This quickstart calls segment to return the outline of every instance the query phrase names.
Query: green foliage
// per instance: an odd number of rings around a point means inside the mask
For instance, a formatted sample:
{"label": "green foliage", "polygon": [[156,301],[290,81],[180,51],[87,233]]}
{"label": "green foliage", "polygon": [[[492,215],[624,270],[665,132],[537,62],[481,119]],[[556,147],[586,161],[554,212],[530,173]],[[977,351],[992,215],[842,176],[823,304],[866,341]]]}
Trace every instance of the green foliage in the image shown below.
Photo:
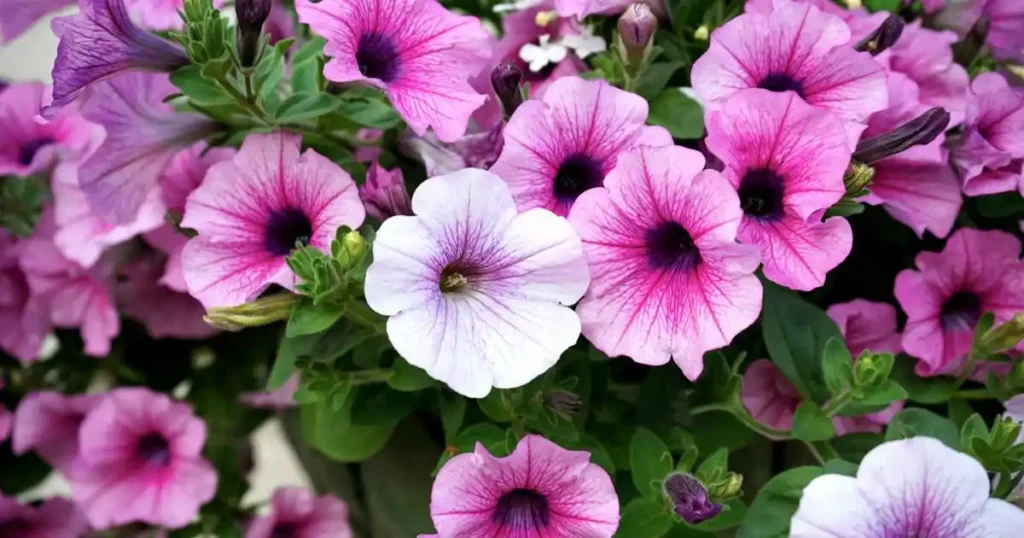
{"label": "green foliage", "polygon": [[887,11],[895,13],[899,12],[902,6],[902,0],[863,0],[863,3],[866,8],[873,12],[882,11]]}
{"label": "green foliage", "polygon": [[886,441],[922,436],[933,437],[941,441],[952,449],[960,449],[960,431],[953,422],[928,410],[917,408],[907,408],[898,413],[890,422],[885,435]]}
{"label": "green foliage", "polygon": [[704,135],[703,109],[699,103],[685,95],[677,88],[666,88],[650,104],[650,110],[648,118],[648,124],[665,127],[676,139],[698,139]]}
{"label": "green foliage", "polygon": [[736,534],[737,538],[775,538],[787,536],[791,519],[797,508],[803,490],[813,479],[826,473],[821,467],[800,467],[785,471],[775,476],[762,487],[748,510],[746,518]]}
{"label": "green foliage", "polygon": [[673,525],[673,518],[667,511],[664,505],[660,500],[652,498],[639,498],[632,501],[623,508],[618,530],[614,538],[647,538],[664,536]]}
{"label": "green foliage", "polygon": [[829,439],[835,435],[835,430],[829,416],[817,405],[809,401],[805,401],[800,403],[794,415],[792,431],[792,436],[796,439],[807,441],[820,441]]}
{"label": "green foliage", "polygon": [[848,389],[853,385],[852,356],[841,339],[833,337],[828,340],[823,351],[822,364],[822,369],[824,381],[831,395],[835,396]]}
{"label": "green foliage", "polygon": [[645,497],[659,498],[663,495],[662,490],[663,480],[672,472],[674,465],[672,456],[664,442],[653,433],[643,428],[637,428],[634,433],[630,445],[630,467],[632,474],[634,487]]}
{"label": "green foliage", "polygon": [[392,366],[390,376],[387,381],[388,385],[395,390],[406,392],[412,392],[422,390],[436,385],[436,381],[432,378],[423,370],[409,364],[404,359],[400,358],[396,358]]}

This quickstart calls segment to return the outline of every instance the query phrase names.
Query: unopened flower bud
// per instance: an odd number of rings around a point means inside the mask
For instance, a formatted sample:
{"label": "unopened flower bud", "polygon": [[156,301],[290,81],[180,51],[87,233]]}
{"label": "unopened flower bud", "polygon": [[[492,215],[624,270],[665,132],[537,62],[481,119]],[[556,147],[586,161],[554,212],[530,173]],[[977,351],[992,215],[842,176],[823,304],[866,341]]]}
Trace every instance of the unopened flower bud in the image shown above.
{"label": "unopened flower bud", "polygon": [[368,169],[365,183],[359,189],[359,194],[367,214],[381,222],[395,215],[412,215],[411,201],[406,187],[401,169],[386,170],[376,162]]}
{"label": "unopened flower bud", "polygon": [[849,165],[844,176],[844,183],[847,196],[855,197],[869,185],[875,174],[875,170],[871,166],[853,160]]}
{"label": "unopened flower bud", "polygon": [[520,86],[523,76],[522,71],[514,61],[508,60],[498,65],[491,73],[491,82],[497,96],[503,107],[506,117],[511,116],[522,101],[522,95],[520,91]]}
{"label": "unopened flower bud", "polygon": [[862,40],[854,47],[857,51],[868,52],[872,55],[877,55],[891,47],[898,41],[902,34],[904,26],[904,22],[900,16],[893,14],[888,17],[877,29]]}
{"label": "unopened flower bud", "polygon": [[1012,417],[1008,416],[1004,416],[994,421],[989,438],[991,447],[997,452],[1003,452],[1015,444],[1021,432],[1022,425]]}
{"label": "unopened flower bud", "polygon": [[573,393],[559,390],[546,395],[544,400],[545,406],[554,412],[567,418],[576,415],[582,408],[582,401],[580,397]]}
{"label": "unopened flower bud", "polygon": [[909,121],[889,132],[859,142],[853,155],[853,159],[862,163],[870,164],[890,156],[898,154],[914,146],[928,144],[944,133],[950,122],[950,113],[939,107],[934,107],[914,119]]}
{"label": "unopened flower bud", "polygon": [[1024,337],[1024,313],[1018,313],[1008,321],[1002,324],[989,329],[981,338],[979,345],[980,350],[985,354],[990,355],[1011,349],[1017,346]]}
{"label": "unopened flower bud", "polygon": [[659,22],[648,5],[644,3],[635,3],[628,7],[618,21],[618,28],[623,50],[623,58],[628,64],[636,66],[644,62],[650,50],[653,36]]}
{"label": "unopened flower bud", "polygon": [[245,328],[265,325],[288,318],[300,296],[289,293],[282,293],[258,299],[241,305],[230,307],[214,307],[209,309],[204,319],[208,324],[219,329],[227,331],[239,331]]}
{"label": "unopened flower bud", "polygon": [[237,21],[237,43],[240,65],[247,67],[254,65],[259,49],[263,25],[271,12],[272,0],[238,0],[235,5]]}
{"label": "unopened flower bud", "polygon": [[366,252],[366,241],[358,231],[349,231],[342,238],[342,245],[350,260],[357,261],[361,261]]}
{"label": "unopened flower bud", "polygon": [[700,41],[707,41],[709,38],[710,32],[708,27],[705,23],[697,28],[694,32],[694,39]]}
{"label": "unopened flower bud", "polygon": [[722,504],[710,502],[706,487],[692,475],[677,473],[669,476],[664,483],[664,490],[673,503],[675,512],[685,521],[690,524],[696,524],[714,517],[722,511]]}

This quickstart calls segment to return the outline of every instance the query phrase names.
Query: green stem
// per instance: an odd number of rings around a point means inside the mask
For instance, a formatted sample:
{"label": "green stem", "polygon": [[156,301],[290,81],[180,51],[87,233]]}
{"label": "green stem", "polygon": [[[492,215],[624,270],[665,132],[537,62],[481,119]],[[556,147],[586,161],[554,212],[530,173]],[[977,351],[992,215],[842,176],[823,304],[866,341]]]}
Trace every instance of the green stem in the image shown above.
{"label": "green stem", "polygon": [[813,442],[804,442],[804,443],[810,452],[822,466],[828,461],[834,459],[840,459],[840,456],[833,446],[827,441],[817,441]]}
{"label": "green stem", "polygon": [[381,383],[386,382],[391,374],[391,368],[378,368],[376,369],[370,369],[354,371],[348,373],[348,381],[353,385],[361,385]]}
{"label": "green stem", "polygon": [[362,326],[379,334],[383,334],[386,332],[385,327],[385,318],[370,309],[363,301],[357,300],[351,300],[345,308],[345,317],[354,323]]}
{"label": "green stem", "polygon": [[713,403],[694,407],[690,409],[690,415],[696,415],[712,411],[719,411],[729,413],[753,431],[768,439],[778,441],[790,439],[790,432],[788,431],[775,429],[764,425],[755,420],[746,410],[738,407],[739,406],[725,403]]}
{"label": "green stem", "polygon": [[822,408],[822,412],[827,416],[831,418],[851,400],[851,396],[849,390],[843,390]]}
{"label": "green stem", "polygon": [[273,121],[269,119],[264,111],[255,103],[244,95],[228,80],[224,76],[220,76],[215,79],[221,87],[225,89],[242,107],[247,109],[254,118],[268,126],[273,125]]}
{"label": "green stem", "polygon": [[957,390],[953,395],[954,398],[969,400],[976,400],[993,399],[996,397],[985,388],[980,388],[978,389]]}

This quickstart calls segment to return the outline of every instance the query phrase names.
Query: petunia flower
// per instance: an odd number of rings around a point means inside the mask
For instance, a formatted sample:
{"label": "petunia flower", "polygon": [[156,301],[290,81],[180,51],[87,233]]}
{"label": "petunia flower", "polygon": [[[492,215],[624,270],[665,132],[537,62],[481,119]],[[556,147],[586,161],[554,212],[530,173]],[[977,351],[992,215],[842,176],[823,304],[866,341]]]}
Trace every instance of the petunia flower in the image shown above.
{"label": "petunia flower", "polygon": [[664,480],[664,490],[672,502],[674,510],[683,520],[692,525],[714,518],[722,511],[723,507],[720,503],[711,502],[706,487],[692,475],[681,473],[674,473]]}
{"label": "petunia flower", "polygon": [[992,194],[1024,188],[1024,136],[1024,93],[1010,87],[1005,78],[997,73],[983,73],[974,79],[971,86],[972,95],[968,103],[965,124],[962,132],[952,144],[951,159],[959,174],[963,184],[963,192],[969,196]]}
{"label": "petunia flower", "polygon": [[[954,61],[952,46],[958,39],[955,33],[948,31],[939,31],[923,28],[920,21],[915,21],[905,26],[899,40],[877,59],[893,73],[900,73],[912,80],[919,88],[919,101],[925,105],[942,107],[952,115],[950,126],[959,124],[964,118],[968,94],[969,78],[966,69]],[[893,92],[890,85],[890,99],[899,99],[902,94]]]}
{"label": "petunia flower", "polygon": [[739,16],[712,32],[709,50],[694,63],[691,76],[693,87],[698,97],[712,109],[717,108],[727,98],[744,89],[759,88],[778,93],[793,92],[813,106],[833,112],[846,127],[849,144],[854,145],[872,113],[884,109],[888,101],[884,68],[865,52],[855,52],[850,43],[850,28],[839,18],[822,11],[810,3],[798,3],[787,0],[776,0],[773,11],[766,16],[751,11]]}
{"label": "petunia flower", "polygon": [[38,21],[48,14],[62,10],[76,3],[76,0],[0,0],[0,13],[5,14],[0,20],[0,45],[7,45],[26,31]]}
{"label": "petunia flower", "polygon": [[72,102],[88,87],[100,81],[130,70],[158,71],[168,73],[189,64],[189,59],[181,48],[146,32],[135,26],[130,19],[123,0],[82,0],[82,8],[76,15],[55,18],[50,25],[60,41],[52,73],[54,83],[52,103],[42,112],[45,117],[53,117],[58,109]]}
{"label": "petunia flower", "polygon": [[664,128],[645,126],[648,110],[647,102],[637,95],[617,89],[602,80],[587,81],[576,77],[558,79],[546,91],[542,100],[531,99],[519,106],[504,129],[504,145],[501,154],[490,170],[508,183],[517,207],[521,210],[544,207],[558,215],[567,215],[575,200],[587,190],[602,186],[606,175],[614,168],[619,155],[628,150],[642,146],[672,146],[672,137]]}
{"label": "petunia flower", "polygon": [[271,501],[271,511],[268,515],[256,518],[247,525],[244,538],[348,538],[352,535],[348,520],[348,510],[346,504],[333,495],[316,496],[307,489],[299,487],[281,487],[274,491]]}
{"label": "petunia flower", "polygon": [[976,460],[944,445],[933,437],[916,437],[909,439],[887,442],[871,450],[863,459],[855,477],[827,474],[814,479],[804,489],[799,506],[791,521],[790,536],[794,538],[839,538],[851,536],[869,538],[899,536],[954,536],[958,538],[1009,538],[1017,536],[1024,525],[1024,511],[1001,499],[990,499],[988,474]]}
{"label": "petunia flower", "polygon": [[844,195],[843,176],[851,155],[841,122],[827,111],[808,105],[794,93],[776,93],[760,89],[751,89],[739,93],[708,115],[706,143],[710,151],[725,163],[724,175],[738,192],[741,206],[745,214],[738,231],[739,242],[760,246],[765,276],[770,280],[797,290],[810,290],[822,285],[827,272],[839,264],[849,254],[852,244],[852,233],[849,222],[836,216],[822,221],[820,215]]}
{"label": "petunia flower", "polygon": [[[180,14],[184,9],[185,0],[123,0],[127,9],[133,20],[137,21],[143,28],[160,31],[173,30],[180,30],[184,29],[184,23]],[[213,0],[214,7],[219,8],[225,0]]]}
{"label": "petunia flower", "polygon": [[6,231],[0,229],[0,350],[24,362],[33,361],[39,357],[46,335],[50,332],[49,315],[39,300],[32,297],[27,278],[19,263],[19,259],[26,242],[9,236]]}
{"label": "petunia flower", "polygon": [[373,246],[373,261],[366,274],[365,294],[370,308],[389,317],[387,328],[389,339],[400,355],[461,394],[479,399],[492,389],[520,387],[552,367],[563,352],[577,341],[580,331],[579,317],[568,307],[580,299],[590,282],[581,242],[566,220],[539,208],[518,214],[507,186],[494,174],[478,169],[468,169],[430,179],[420,185],[411,199],[415,216],[395,216],[382,223]]}
{"label": "petunia flower", "polygon": [[490,129],[465,135],[454,142],[443,143],[430,133],[420,137],[407,132],[399,141],[399,150],[424,164],[428,177],[443,175],[469,167],[487,170],[496,162],[504,146],[504,123],[499,123]]}
{"label": "petunia flower", "polygon": [[81,426],[79,438],[80,456],[68,474],[74,498],[94,528],[98,530],[134,522],[141,522],[173,529],[183,527],[197,515],[199,507],[213,498],[218,477],[212,466],[202,458],[201,452],[206,439],[206,426],[187,405],[143,388],[123,388],[108,393],[100,404],[88,414]]}
{"label": "petunia flower", "polygon": [[59,161],[77,158],[102,136],[102,131],[85,121],[77,110],[69,109],[58,115],[49,122],[38,121],[37,117],[49,90],[44,84],[33,82],[11,84],[0,95],[0,119],[4,127],[0,132],[0,176],[9,175],[26,177],[36,173],[47,173]]}
{"label": "petunia flower", "polygon": [[760,359],[751,363],[744,373],[741,394],[741,402],[753,418],[764,425],[781,430],[791,430],[794,413],[802,400],[798,391],[783,373],[769,359]]}
{"label": "petunia flower", "polygon": [[13,498],[6,497],[0,494],[0,530],[5,538],[79,538],[90,530],[87,522],[78,508],[73,503],[62,497],[53,497],[36,506],[23,505]]}
{"label": "petunia flower", "polygon": [[217,333],[216,329],[204,321],[205,309],[201,303],[186,293],[171,288],[163,284],[161,278],[165,273],[165,266],[169,265],[166,256],[160,253],[153,253],[135,259],[119,270],[116,291],[118,302],[126,315],[142,323],[151,338],[202,339],[207,338]]}
{"label": "petunia flower", "polygon": [[491,54],[487,44],[490,36],[476,18],[452,14],[434,0],[326,0],[316,3],[306,0],[296,0],[300,22],[309,24],[313,31],[327,39],[325,53],[333,59],[324,67],[324,76],[331,81],[342,83],[356,82],[366,84],[382,90],[411,129],[421,136],[431,127],[442,141],[452,141],[465,133],[470,116],[487,99],[472,88],[467,80],[483,68]]}
{"label": "petunia flower", "polygon": [[102,401],[103,396],[96,394],[68,396],[52,391],[37,391],[29,394],[20,402],[15,414],[15,428],[12,440],[12,447],[15,454],[23,454],[29,451],[34,451],[49,464],[58,470],[67,471],[78,454],[79,445],[78,440],[79,428],[86,415]]}
{"label": "petunia flower", "polygon": [[583,536],[595,538],[610,538],[616,531],[619,521],[619,502],[611,480],[605,471],[590,461],[590,452],[566,450],[538,435],[527,435],[519,441],[512,454],[504,458],[495,458],[478,442],[473,453],[457,455],[446,463],[438,473],[432,488],[430,511],[436,529],[440,537],[481,538],[496,536]]}
{"label": "petunia flower", "polygon": [[642,364],[659,365],[674,360],[688,379],[696,379],[702,373],[704,352],[728,345],[738,333],[755,322],[761,310],[762,286],[753,274],[760,262],[756,248],[736,243],[737,230],[743,215],[735,189],[717,172],[704,169],[705,160],[698,151],[673,146],[661,148],[643,148],[620,155],[616,166],[606,177],[604,187],[588,190],[578,198],[568,219],[581,238],[592,277],[591,287],[577,307],[584,335],[596,347],[610,356],[625,355]]}
{"label": "petunia flower", "polygon": [[974,328],[982,313],[993,312],[997,325],[1008,320],[1017,313],[1024,311],[1024,262],[1020,261],[1021,243],[1013,234],[995,230],[985,231],[965,228],[952,233],[943,252],[920,252],[916,258],[916,268],[900,272],[895,281],[895,295],[908,318],[902,337],[902,346],[907,353],[919,360],[916,370],[919,375],[954,373],[971,347]]}
{"label": "petunia flower", "polygon": [[400,168],[389,170],[383,168],[378,162],[374,162],[367,171],[366,181],[359,188],[359,193],[367,215],[381,222],[395,215],[412,215],[411,203],[402,172]]}
{"label": "petunia flower", "polygon": [[272,283],[292,290],[297,279],[286,263],[286,258],[299,243],[328,251],[338,228],[345,225],[356,229],[363,223],[365,213],[354,182],[346,171],[311,149],[300,155],[301,136],[278,132],[270,134],[251,134],[246,139],[234,159],[212,165],[200,186],[189,196],[181,226],[196,230],[199,236],[189,241],[182,253],[183,274],[190,294],[207,307],[238,305],[255,298]]}

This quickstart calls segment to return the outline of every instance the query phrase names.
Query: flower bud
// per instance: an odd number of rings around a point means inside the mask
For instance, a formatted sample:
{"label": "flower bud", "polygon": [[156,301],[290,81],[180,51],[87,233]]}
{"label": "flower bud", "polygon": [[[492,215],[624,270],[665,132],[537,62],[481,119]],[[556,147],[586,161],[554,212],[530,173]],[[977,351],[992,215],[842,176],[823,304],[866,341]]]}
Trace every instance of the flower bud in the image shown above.
{"label": "flower bud", "polygon": [[209,309],[204,319],[209,325],[225,331],[239,331],[245,328],[265,325],[288,318],[300,296],[289,293],[282,293],[258,299],[241,305],[230,307],[214,307]]}
{"label": "flower bud", "polygon": [[1024,313],[1018,313],[1007,322],[992,328],[982,336],[979,346],[983,353],[990,355],[1014,348],[1024,337]]}
{"label": "flower bud", "polygon": [[690,474],[677,473],[669,476],[664,483],[664,490],[673,503],[675,512],[685,521],[690,524],[696,524],[714,517],[722,511],[723,505],[710,502],[707,490],[703,484]]}
{"label": "flower bud", "polygon": [[853,160],[849,165],[844,177],[844,182],[847,196],[855,197],[868,186],[873,178],[875,171],[871,166]]}
{"label": "flower bud", "polygon": [[349,231],[342,238],[342,245],[350,260],[357,261],[361,261],[366,252],[366,243],[361,234],[357,231]]}
{"label": "flower bud", "polygon": [[994,421],[989,438],[991,447],[997,452],[1003,452],[1015,444],[1021,432],[1022,427],[1021,423],[1016,421],[1013,417],[1008,416],[1004,416]]}
{"label": "flower bud", "polygon": [[645,61],[650,50],[653,36],[658,24],[657,20],[647,3],[635,3],[628,7],[618,21],[618,28],[623,51],[623,59],[630,65],[639,66]]}
{"label": "flower bud", "polygon": [[240,64],[245,67],[250,67],[254,65],[259,48],[263,25],[270,13],[272,4],[271,0],[238,0],[235,5],[235,9],[237,20],[237,44]]}
{"label": "flower bud", "polygon": [[557,414],[567,418],[576,415],[582,408],[582,401],[580,397],[573,393],[559,390],[550,393],[545,396],[544,402],[546,407]]}
{"label": "flower bud", "polygon": [[898,41],[902,34],[904,26],[904,22],[900,16],[893,14],[888,17],[876,30],[867,36],[856,45],[855,49],[862,52],[868,52],[872,55],[875,56],[891,47]]}
{"label": "flower bud", "polygon": [[511,116],[522,101],[522,95],[519,87],[523,77],[522,71],[514,61],[508,60],[498,65],[491,73],[491,82],[497,96],[503,107],[506,117]]}
{"label": "flower bud", "polygon": [[365,183],[359,189],[359,193],[367,214],[381,222],[395,215],[412,215],[411,201],[406,187],[401,169],[397,168],[391,171],[385,169],[376,162],[368,169]]}
{"label": "flower bud", "polygon": [[889,132],[863,140],[858,144],[853,156],[853,160],[866,164],[870,164],[890,156],[898,154],[914,146],[928,144],[944,133],[950,122],[950,113],[939,107],[934,107],[914,119],[909,121]]}

